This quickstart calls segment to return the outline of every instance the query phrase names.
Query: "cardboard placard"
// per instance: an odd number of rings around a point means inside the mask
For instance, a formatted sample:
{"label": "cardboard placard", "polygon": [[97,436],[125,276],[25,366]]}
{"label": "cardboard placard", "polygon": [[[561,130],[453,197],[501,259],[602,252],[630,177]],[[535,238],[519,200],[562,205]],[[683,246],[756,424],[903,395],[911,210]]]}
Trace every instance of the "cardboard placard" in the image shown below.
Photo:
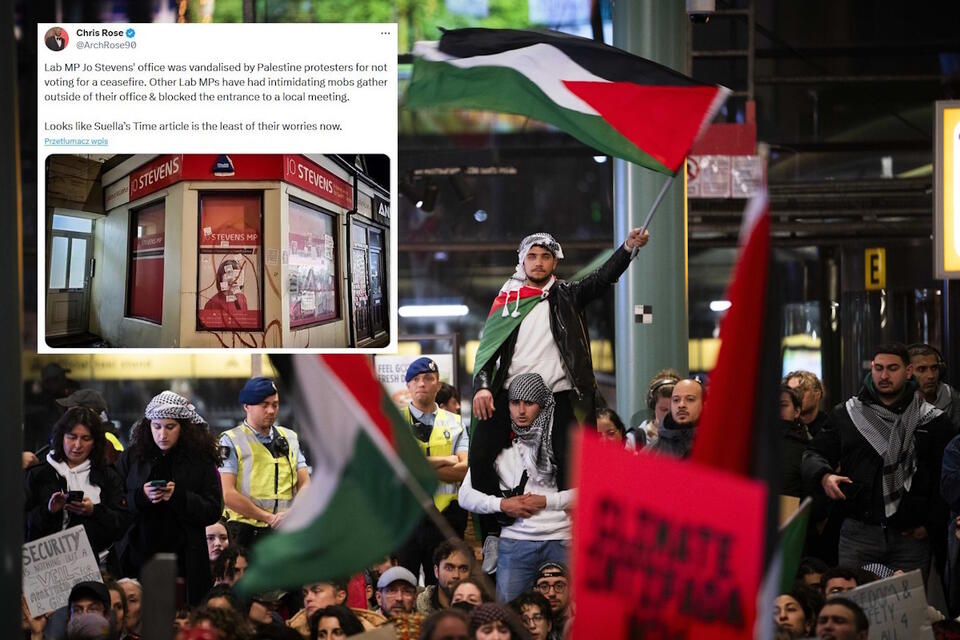
{"label": "cardboard placard", "polygon": [[573,601],[577,603],[572,636],[575,640],[637,638],[675,638],[752,639],[761,577],[766,488],[760,483],[692,463],[646,454],[635,455],[618,447],[607,446],[591,433],[581,436],[578,503],[574,516],[573,561]]}
{"label": "cardboard placard", "polygon": [[22,548],[23,590],[31,615],[35,617],[66,605],[72,586],[81,581],[102,581],[96,557],[81,524],[24,544]]}
{"label": "cardboard placard", "polygon": [[861,586],[840,595],[859,604],[869,620],[869,640],[881,640],[932,639],[934,636],[926,615],[927,605],[921,570],[915,570],[905,574],[897,575]]}

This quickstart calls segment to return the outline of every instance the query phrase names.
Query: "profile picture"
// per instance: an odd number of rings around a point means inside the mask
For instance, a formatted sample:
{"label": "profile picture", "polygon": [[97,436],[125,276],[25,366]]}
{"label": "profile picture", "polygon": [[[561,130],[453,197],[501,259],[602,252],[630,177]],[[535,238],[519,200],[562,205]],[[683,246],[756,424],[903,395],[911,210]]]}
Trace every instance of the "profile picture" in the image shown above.
{"label": "profile picture", "polygon": [[66,48],[69,40],[69,37],[66,31],[61,27],[57,26],[50,29],[46,32],[44,39],[46,47],[53,51],[60,51]]}

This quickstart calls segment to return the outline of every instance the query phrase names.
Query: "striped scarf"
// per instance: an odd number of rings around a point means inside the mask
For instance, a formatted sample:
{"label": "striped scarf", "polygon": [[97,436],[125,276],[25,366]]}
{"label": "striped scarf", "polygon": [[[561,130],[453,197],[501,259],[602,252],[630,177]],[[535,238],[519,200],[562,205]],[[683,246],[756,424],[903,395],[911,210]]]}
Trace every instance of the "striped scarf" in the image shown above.
{"label": "striped scarf", "polygon": [[943,413],[939,410],[915,395],[902,414],[895,413],[881,404],[865,404],[857,397],[850,398],[845,405],[854,426],[883,460],[883,497],[886,518],[896,513],[904,493],[910,490],[917,463],[915,432],[918,427],[928,423]]}
{"label": "striped scarf", "polygon": [[509,393],[510,400],[521,400],[538,404],[540,409],[536,417],[528,427],[520,427],[513,422],[512,427],[517,436],[515,443],[518,448],[523,465],[532,480],[543,486],[556,486],[556,462],[554,458],[552,439],[553,418],[555,406],[554,397],[539,374],[529,373],[515,376],[510,384]]}

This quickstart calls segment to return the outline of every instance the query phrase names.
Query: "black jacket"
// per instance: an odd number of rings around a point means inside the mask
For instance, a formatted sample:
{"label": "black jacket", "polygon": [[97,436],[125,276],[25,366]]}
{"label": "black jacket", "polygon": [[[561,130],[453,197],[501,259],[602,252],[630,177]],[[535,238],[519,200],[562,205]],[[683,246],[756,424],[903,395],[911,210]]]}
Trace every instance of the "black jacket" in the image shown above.
{"label": "black jacket", "polygon": [[782,473],[782,479],[781,494],[802,498],[806,496],[802,480],[801,467],[802,457],[804,452],[810,443],[810,439],[807,431],[802,424],[794,423],[784,420],[779,420],[780,426],[783,436],[781,447]]}
{"label": "black jacket", "polygon": [[[589,338],[582,314],[588,303],[601,296],[611,284],[615,284],[630,264],[631,252],[621,245],[602,266],[582,279],[574,282],[557,281],[550,290],[548,297],[551,331],[560,352],[566,372],[571,377],[576,394],[598,406],[602,406],[593,369]],[[474,381],[474,390],[489,389],[495,398],[503,387],[516,344],[519,326],[503,343],[495,357],[490,358],[485,367],[476,373]]]}
{"label": "black jacket", "polygon": [[[802,467],[803,479],[809,492],[823,495],[821,480],[828,473],[838,473],[851,479],[853,484],[843,485],[846,499],[841,502],[844,515],[871,525],[886,524],[899,531],[925,525],[931,538],[943,531],[946,524],[946,505],[940,497],[939,484],[944,449],[955,433],[946,413],[915,430],[917,465],[910,490],[902,498],[897,512],[889,519],[885,517],[882,484],[883,460],[855,427],[844,405],[838,405],[831,414],[829,422],[822,428],[803,455]],[[901,400],[887,408],[901,414],[913,399],[916,383],[911,381]],[[865,385],[857,396],[863,403],[876,405],[881,403]]]}
{"label": "black jacket", "polygon": [[[197,605],[212,585],[205,533],[205,527],[219,520],[223,507],[220,479],[215,462],[194,460],[176,448],[165,456],[132,459],[129,449],[123,453],[117,467],[124,478],[127,506],[132,516],[133,524],[118,546],[122,570],[128,575],[138,577],[142,565],[156,552],[175,552],[178,557],[178,573],[186,579],[187,599],[191,605]],[[152,504],[143,493],[143,485],[150,480],[167,480],[176,483],[170,502]]]}
{"label": "black jacket", "polygon": [[[100,503],[95,505],[92,516],[83,516],[71,513],[69,526],[83,525],[93,551],[99,554],[122,536],[126,522],[123,502],[124,496],[122,482],[116,470],[111,465],[91,469],[89,478],[90,483],[100,488]],[[25,473],[25,541],[31,541],[60,531],[63,523],[63,511],[53,514],[48,511],[49,500],[54,492],[67,490],[66,481],[47,461],[29,468]]]}
{"label": "black jacket", "polygon": [[658,439],[652,446],[648,447],[649,451],[681,459],[687,459],[692,452],[696,431],[696,424],[682,426],[677,424],[669,413],[664,416],[658,429]]}

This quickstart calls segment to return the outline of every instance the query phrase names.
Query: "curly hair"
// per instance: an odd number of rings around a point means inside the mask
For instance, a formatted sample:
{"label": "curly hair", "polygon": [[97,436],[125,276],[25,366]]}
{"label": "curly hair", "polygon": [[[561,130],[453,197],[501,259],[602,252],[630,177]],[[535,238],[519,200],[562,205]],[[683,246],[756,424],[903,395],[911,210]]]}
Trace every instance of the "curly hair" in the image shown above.
{"label": "curly hair", "polygon": [[[188,420],[179,419],[175,421],[180,425],[180,436],[174,448],[182,451],[192,459],[201,462],[206,462],[218,465],[220,461],[216,440],[206,423],[196,424],[192,423]],[[151,433],[151,420],[145,417],[136,423],[133,429],[129,454],[132,459],[151,459],[159,456],[163,453],[156,444]]]}
{"label": "curly hair", "polygon": [[99,468],[107,465],[105,455],[106,439],[101,418],[97,413],[90,409],[78,406],[68,409],[55,424],[52,430],[51,450],[53,459],[59,462],[64,462],[66,458],[63,445],[64,436],[71,433],[76,426],[84,426],[93,438],[93,448],[88,458],[91,464],[91,468]]}

